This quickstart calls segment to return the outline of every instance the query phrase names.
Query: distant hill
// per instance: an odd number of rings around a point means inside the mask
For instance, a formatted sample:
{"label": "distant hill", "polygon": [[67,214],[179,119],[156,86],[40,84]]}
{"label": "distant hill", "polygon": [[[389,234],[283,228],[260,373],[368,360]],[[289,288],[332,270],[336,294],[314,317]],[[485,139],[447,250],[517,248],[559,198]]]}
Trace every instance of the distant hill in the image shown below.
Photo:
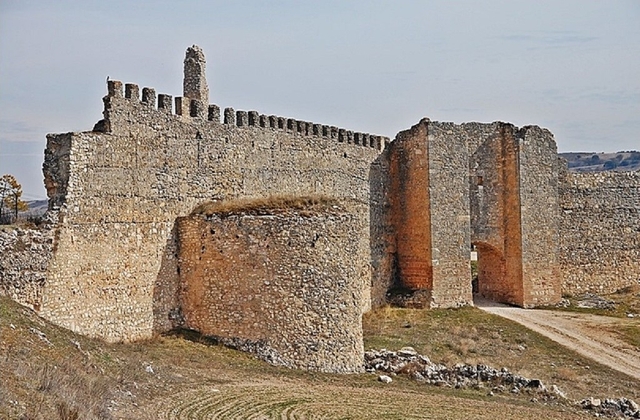
{"label": "distant hill", "polygon": [[640,151],[622,151],[614,153],[574,152],[559,153],[559,156],[567,160],[570,171],[581,172],[623,171],[636,171],[640,170]]}
{"label": "distant hill", "polygon": [[27,205],[30,208],[21,214],[25,215],[31,215],[38,216],[43,214],[47,211],[48,207],[48,200],[35,200],[27,201]]}

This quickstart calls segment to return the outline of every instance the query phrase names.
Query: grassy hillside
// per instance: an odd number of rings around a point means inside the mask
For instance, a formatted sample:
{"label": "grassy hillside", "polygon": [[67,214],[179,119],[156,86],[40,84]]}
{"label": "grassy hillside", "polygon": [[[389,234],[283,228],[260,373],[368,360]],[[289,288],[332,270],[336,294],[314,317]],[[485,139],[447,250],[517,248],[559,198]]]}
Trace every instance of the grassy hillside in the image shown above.
{"label": "grassy hillside", "polygon": [[[77,335],[47,323],[30,311],[5,298],[0,298],[0,419],[73,419],[240,418],[453,419],[463,418],[478,419],[510,418],[529,419],[549,418],[560,419],[592,418],[593,414],[582,410],[569,401],[532,402],[532,395],[504,392],[489,396],[486,388],[459,390],[422,384],[399,374],[390,385],[381,383],[374,374],[338,375],[303,372],[270,366],[245,354],[216,345],[197,335],[173,334],[140,343],[112,345]],[[365,315],[366,347],[396,349],[409,345],[439,362],[480,362],[497,367],[505,366],[517,373],[542,380],[546,385],[557,384],[571,400],[589,397],[627,397],[640,401],[640,382],[595,364],[522,327],[472,308],[427,311],[386,308]]]}

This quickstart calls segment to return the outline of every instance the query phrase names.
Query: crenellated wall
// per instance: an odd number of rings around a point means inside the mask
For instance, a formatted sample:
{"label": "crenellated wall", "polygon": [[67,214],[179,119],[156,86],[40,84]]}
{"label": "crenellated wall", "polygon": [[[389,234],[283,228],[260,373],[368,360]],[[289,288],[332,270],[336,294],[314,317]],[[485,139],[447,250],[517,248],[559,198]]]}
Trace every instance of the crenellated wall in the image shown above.
{"label": "crenellated wall", "polygon": [[[147,338],[155,331],[166,331],[179,323],[178,278],[176,254],[175,219],[190,213],[193,208],[204,201],[277,195],[300,195],[319,194],[354,202],[352,210],[361,236],[369,241],[371,215],[383,217],[384,209],[371,208],[369,187],[382,173],[371,171],[371,164],[378,158],[388,138],[287,118],[261,115],[256,112],[224,110],[225,122],[219,121],[219,107],[186,97],[174,98],[175,114],[170,95],[156,95],[155,90],[138,86],[110,80],[104,102],[104,119],[90,132],[49,135],[44,169],[51,207],[60,208],[59,236],[56,251],[50,263],[41,312],[43,316],[75,331],[113,341]],[[362,310],[370,307],[371,268],[359,279],[363,289]],[[371,267],[371,255],[368,251],[360,256]],[[373,206],[384,205],[379,197]]]}
{"label": "crenellated wall", "polygon": [[[346,143],[382,151],[390,141],[388,137],[358,132],[332,126],[272,115],[261,114],[257,111],[247,111],[224,108],[222,124],[240,127],[258,127],[268,129],[275,129],[304,136],[314,136],[327,139],[333,139],[340,143]],[[165,94],[157,94],[154,88],[143,87],[141,98],[138,84],[124,83],[124,96],[122,82],[114,80],[108,80],[108,94],[105,100],[105,113],[114,111],[110,109],[111,98],[116,99],[124,98],[170,115],[174,115],[184,122],[198,122],[207,121],[217,124],[221,123],[220,106],[213,104],[205,105],[201,100],[184,97],[175,97]],[[100,121],[93,130],[97,132],[112,132],[108,119]]]}

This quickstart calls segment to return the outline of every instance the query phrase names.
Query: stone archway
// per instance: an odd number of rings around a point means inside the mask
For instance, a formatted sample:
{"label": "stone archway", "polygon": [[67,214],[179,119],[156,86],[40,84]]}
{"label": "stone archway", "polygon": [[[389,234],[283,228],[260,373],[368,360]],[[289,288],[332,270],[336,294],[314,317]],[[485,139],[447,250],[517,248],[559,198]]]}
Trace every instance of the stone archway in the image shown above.
{"label": "stone archway", "polygon": [[508,285],[506,281],[506,261],[504,255],[495,247],[485,242],[473,242],[477,253],[477,262],[478,286],[477,293],[481,296],[496,301],[505,301],[505,297],[510,294]]}

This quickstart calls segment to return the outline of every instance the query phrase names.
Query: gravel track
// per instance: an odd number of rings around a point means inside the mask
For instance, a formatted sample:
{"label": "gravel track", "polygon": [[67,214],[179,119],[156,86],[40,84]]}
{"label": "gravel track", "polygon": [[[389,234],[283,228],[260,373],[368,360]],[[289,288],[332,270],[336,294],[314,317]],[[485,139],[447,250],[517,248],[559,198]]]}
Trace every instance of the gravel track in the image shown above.
{"label": "gravel track", "polygon": [[475,299],[475,305],[486,312],[503,317],[516,322],[551,339],[556,342],[574,351],[599,363],[624,373],[636,379],[640,379],[640,349],[621,340],[611,331],[621,326],[636,326],[640,328],[640,319],[625,319],[601,316],[591,314],[532,309],[526,309],[504,305],[482,299]]}

